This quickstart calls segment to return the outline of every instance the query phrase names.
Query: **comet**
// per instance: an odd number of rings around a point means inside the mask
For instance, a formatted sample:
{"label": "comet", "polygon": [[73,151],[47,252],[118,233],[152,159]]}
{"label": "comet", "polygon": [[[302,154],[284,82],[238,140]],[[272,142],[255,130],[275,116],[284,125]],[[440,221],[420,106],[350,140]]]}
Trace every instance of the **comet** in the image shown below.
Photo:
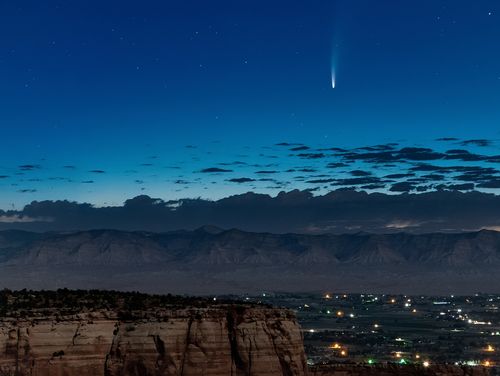
{"label": "comet", "polygon": [[332,65],[331,74],[331,81],[332,89],[335,89],[336,84],[335,71],[333,66]]}

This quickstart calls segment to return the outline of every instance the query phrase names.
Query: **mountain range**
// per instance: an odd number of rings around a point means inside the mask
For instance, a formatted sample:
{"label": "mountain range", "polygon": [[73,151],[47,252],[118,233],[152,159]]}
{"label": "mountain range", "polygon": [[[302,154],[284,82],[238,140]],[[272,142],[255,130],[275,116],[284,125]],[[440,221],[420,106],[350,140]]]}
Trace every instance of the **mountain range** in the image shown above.
{"label": "mountain range", "polygon": [[254,233],[235,229],[225,230],[216,227],[206,226],[193,231],[177,231],[160,233],[101,230],[61,233],[37,233],[13,230],[0,232],[0,287],[41,289],[62,287],[131,289],[149,292],[166,292],[208,294],[233,293],[253,293],[265,291],[337,291],[360,292],[442,293],[500,292],[500,278],[496,272],[500,266],[500,232],[483,230],[478,232],[417,234],[402,233],[380,234],[361,233],[340,235],[327,234],[321,235]]}

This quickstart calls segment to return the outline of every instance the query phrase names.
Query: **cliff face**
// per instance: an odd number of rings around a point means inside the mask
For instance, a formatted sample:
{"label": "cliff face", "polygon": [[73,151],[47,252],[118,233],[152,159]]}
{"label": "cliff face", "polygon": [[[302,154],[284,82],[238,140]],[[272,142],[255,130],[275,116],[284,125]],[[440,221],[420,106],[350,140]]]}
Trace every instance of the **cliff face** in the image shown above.
{"label": "cliff face", "polygon": [[238,306],[216,306],[218,307],[174,310],[163,309],[152,312],[142,312],[140,316],[125,320],[112,311],[102,311],[64,316],[53,313],[31,314],[21,319],[5,318],[0,320],[0,375],[76,376],[189,375],[229,375],[282,376],[305,375],[307,367],[300,330],[294,316],[288,312],[275,309]]}

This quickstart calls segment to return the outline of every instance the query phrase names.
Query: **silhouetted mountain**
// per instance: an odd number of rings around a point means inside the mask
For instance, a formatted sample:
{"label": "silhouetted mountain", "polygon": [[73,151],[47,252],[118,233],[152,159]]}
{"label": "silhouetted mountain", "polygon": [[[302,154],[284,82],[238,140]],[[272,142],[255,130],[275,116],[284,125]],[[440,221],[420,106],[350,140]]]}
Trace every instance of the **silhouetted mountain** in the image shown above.
{"label": "silhouetted mountain", "polygon": [[[157,282],[169,280],[162,290],[169,291],[169,284],[174,283],[176,292],[183,291],[176,281],[181,285],[194,278],[196,283],[212,280],[213,286],[208,281],[203,287],[209,291],[218,289],[220,281],[241,290],[265,287],[265,281],[269,282],[268,290],[277,289],[308,290],[326,288],[338,278],[342,277],[342,288],[352,290],[370,285],[369,281],[383,282],[391,288],[406,285],[402,280],[415,281],[415,288],[420,291],[430,280],[443,282],[458,291],[465,285],[473,289],[488,290],[497,288],[500,284],[491,285],[493,277],[489,271],[500,266],[500,233],[486,230],[470,233],[410,234],[406,233],[325,235],[253,233],[233,229],[226,230],[210,227],[203,227],[193,231],[178,231],[165,233],[127,232],[112,230],[97,230],[69,233],[34,233],[15,231],[0,232],[0,270],[5,274],[5,287],[25,287],[10,284],[9,273],[15,270],[18,278],[27,273],[24,278],[31,288],[30,279],[34,275],[39,283],[51,282],[50,287],[93,287],[73,283],[75,279],[82,283],[83,276],[91,272],[94,283],[118,274],[116,288],[123,288],[118,282],[128,272],[140,279],[140,288],[155,292],[160,286],[146,286],[152,274]],[[461,279],[463,284],[453,285],[455,278]],[[41,278],[46,272],[48,280]],[[187,291],[191,291],[191,286],[185,286]]]}

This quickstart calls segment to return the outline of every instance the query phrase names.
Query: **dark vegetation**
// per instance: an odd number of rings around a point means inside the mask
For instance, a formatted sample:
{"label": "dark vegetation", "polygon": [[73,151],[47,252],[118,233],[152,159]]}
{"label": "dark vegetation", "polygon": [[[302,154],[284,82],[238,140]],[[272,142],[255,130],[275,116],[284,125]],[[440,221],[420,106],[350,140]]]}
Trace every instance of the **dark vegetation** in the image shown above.
{"label": "dark vegetation", "polygon": [[52,291],[41,291],[25,290],[13,291],[5,289],[0,292],[0,317],[23,317],[34,311],[41,313],[51,314],[55,311],[60,314],[72,314],[100,310],[117,311],[122,318],[132,317],[134,311],[147,311],[164,308],[172,309],[193,308],[204,308],[225,305],[232,305],[244,307],[256,306],[257,303],[245,303],[235,300],[192,297],[173,295],[153,295],[136,292],[124,292],[108,290],[78,290],[60,289]]}

